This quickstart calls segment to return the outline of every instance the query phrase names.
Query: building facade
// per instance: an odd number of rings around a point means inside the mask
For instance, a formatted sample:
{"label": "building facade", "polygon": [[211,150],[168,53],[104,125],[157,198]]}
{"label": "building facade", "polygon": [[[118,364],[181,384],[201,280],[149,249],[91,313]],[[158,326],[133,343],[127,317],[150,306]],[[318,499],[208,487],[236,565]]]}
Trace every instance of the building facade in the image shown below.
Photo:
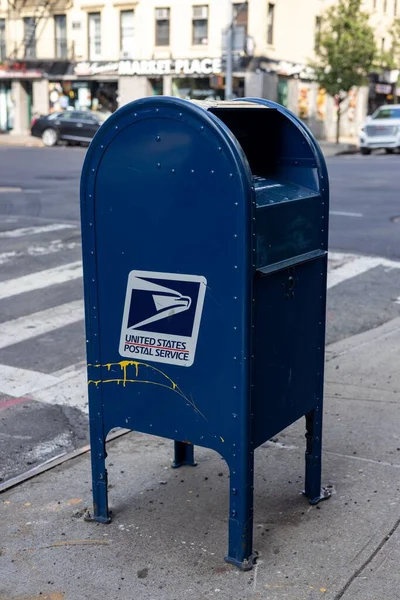
{"label": "building facade", "polygon": [[[307,0],[307,11],[299,0],[250,0],[246,2],[223,0],[41,0],[0,0],[0,131],[24,132],[28,130],[32,115],[74,107],[110,111],[127,102],[146,95],[161,94],[197,99],[225,97],[226,29],[233,21],[233,96],[261,96],[275,100],[287,106],[305,120],[320,138],[333,133],[335,104],[313,81],[312,70],[306,65],[313,59],[315,36],[322,12],[335,0]],[[371,13],[371,20],[382,48],[390,44],[388,29],[395,16],[400,16],[400,0],[365,0],[365,9]],[[357,128],[367,109],[367,90],[360,90],[349,99],[349,119],[343,121],[345,129]]]}

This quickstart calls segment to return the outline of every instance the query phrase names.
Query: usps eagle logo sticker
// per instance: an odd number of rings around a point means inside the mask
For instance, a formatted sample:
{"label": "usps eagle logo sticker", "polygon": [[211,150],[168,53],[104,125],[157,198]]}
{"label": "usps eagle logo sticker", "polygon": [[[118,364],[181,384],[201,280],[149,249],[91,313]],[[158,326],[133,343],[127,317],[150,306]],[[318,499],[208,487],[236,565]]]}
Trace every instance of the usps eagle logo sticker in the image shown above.
{"label": "usps eagle logo sticker", "polygon": [[145,360],[190,367],[194,362],[207,282],[203,276],[151,272],[134,270],[130,272],[128,279],[119,350],[120,355],[131,359],[138,358]]}

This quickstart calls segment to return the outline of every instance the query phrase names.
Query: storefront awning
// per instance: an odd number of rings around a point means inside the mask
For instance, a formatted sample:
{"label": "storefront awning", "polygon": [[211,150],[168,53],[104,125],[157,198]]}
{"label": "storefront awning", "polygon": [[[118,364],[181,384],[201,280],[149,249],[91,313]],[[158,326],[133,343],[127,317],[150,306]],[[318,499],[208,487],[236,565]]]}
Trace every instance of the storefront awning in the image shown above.
{"label": "storefront awning", "polygon": [[6,60],[0,68],[0,78],[7,79],[35,79],[50,76],[63,76],[73,73],[73,62],[60,60],[58,61],[41,60],[34,60],[18,61]]}

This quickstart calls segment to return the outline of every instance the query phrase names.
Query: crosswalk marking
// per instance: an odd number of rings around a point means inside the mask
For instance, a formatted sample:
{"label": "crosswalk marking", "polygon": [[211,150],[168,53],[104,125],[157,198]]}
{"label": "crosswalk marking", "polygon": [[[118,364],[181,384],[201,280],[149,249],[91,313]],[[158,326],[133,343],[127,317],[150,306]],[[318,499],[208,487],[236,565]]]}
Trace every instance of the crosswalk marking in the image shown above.
{"label": "crosswalk marking", "polygon": [[[64,367],[62,370],[49,374],[0,364],[0,394],[5,394],[10,397],[9,402],[24,397],[46,404],[55,404],[76,407],[87,413],[87,386],[86,365],[82,361],[78,364]],[[81,321],[85,318],[81,299],[43,310],[11,320],[0,325],[0,349],[28,340],[40,335],[55,331],[64,326]],[[82,265],[81,260],[63,265],[0,282],[0,299],[11,298],[21,294],[82,278]],[[329,252],[328,287],[330,289],[344,282],[379,266],[388,269],[400,269],[400,261],[393,261],[378,257],[369,257],[337,252]],[[57,239],[52,241],[33,244],[21,250],[0,253],[0,265],[15,260],[21,256],[41,256],[74,248],[80,246],[80,241],[67,242]],[[39,229],[30,227],[14,231],[25,231],[25,236]],[[65,227],[52,225],[41,228],[50,231]],[[400,305],[400,297],[393,301]],[[67,225],[67,229],[75,226]]]}
{"label": "crosswalk marking", "polygon": [[11,251],[0,253],[0,265],[3,265],[11,261],[16,258],[31,256],[33,257],[60,252],[66,250],[72,250],[81,246],[81,242],[64,242],[61,240],[54,240],[47,244],[38,244],[30,246],[22,251]]}
{"label": "crosswalk marking", "polygon": [[43,373],[19,368],[6,365],[0,365],[0,393],[5,394],[13,398],[25,397],[47,404],[65,405],[79,408],[86,413],[88,400],[87,393],[87,376],[86,367],[79,365],[75,368],[73,368],[61,375],[54,374],[50,375]]}
{"label": "crosswalk marking", "polygon": [[[0,282],[0,300],[15,295],[57,284],[64,283],[82,277],[82,264],[80,260],[76,262],[13,279]],[[382,266],[388,268],[400,269],[400,262],[377,257],[371,257],[351,255],[347,255],[349,260],[339,267],[329,271],[328,276],[328,290],[336,285],[378,266]],[[346,256],[340,253],[329,253],[329,258],[334,260],[335,258]],[[5,259],[12,259],[14,255],[10,253],[5,253]],[[53,249],[58,246],[54,246],[52,251],[58,251]],[[0,265],[2,256],[0,253]],[[37,249],[38,252],[42,251]]]}
{"label": "crosswalk marking", "polygon": [[67,229],[75,228],[75,225],[64,223],[54,223],[54,224],[32,227],[28,227],[10,230],[0,232],[0,239],[5,239],[16,238],[25,236],[62,230]]}
{"label": "crosswalk marking", "polygon": [[329,254],[329,259],[333,261],[337,260],[342,262],[344,258],[344,264],[336,268],[333,268],[328,271],[328,282],[327,287],[329,289],[345,281],[379,266],[391,269],[400,269],[400,262],[377,257],[373,257],[352,255],[345,255],[341,253],[331,252]]}
{"label": "crosswalk marking", "polygon": [[354,260],[360,258],[364,259],[371,264],[370,268],[374,268],[376,266],[382,266],[387,268],[391,268],[400,269],[400,261],[396,261],[384,258],[385,257],[369,256],[331,251],[329,251],[329,258],[333,260],[338,260],[347,261]]}
{"label": "crosswalk marking", "polygon": [[48,379],[41,388],[34,391],[29,396],[34,400],[47,404],[55,404],[71,406],[78,408],[84,412],[88,412],[87,371],[86,366],[80,367],[73,369],[58,377],[53,373],[54,382],[48,385]]}
{"label": "crosswalk marking", "polygon": [[57,383],[58,379],[53,376],[38,372],[5,365],[0,365],[0,392],[9,396],[16,398],[29,395],[38,390],[48,387]]}
{"label": "crosswalk marking", "polygon": [[20,193],[22,192],[22,188],[18,187],[7,187],[1,186],[0,189],[0,193]]}
{"label": "crosswalk marking", "polygon": [[38,312],[0,324],[0,349],[29,339],[82,320],[84,316],[83,301],[74,301]]}
{"label": "crosswalk marking", "polygon": [[377,265],[375,264],[372,265],[370,261],[367,257],[361,257],[350,261],[341,266],[333,270],[328,273],[328,290],[336,285],[365,272]]}
{"label": "crosswalk marking", "polygon": [[363,215],[362,213],[349,212],[343,211],[329,211],[330,216],[331,215],[338,216],[352,217],[356,217],[360,218],[364,216]]}
{"label": "crosswalk marking", "polygon": [[6,252],[0,253],[0,265],[3,265],[17,257],[18,254],[17,251],[10,251]]}
{"label": "crosswalk marking", "polygon": [[13,279],[0,282],[0,300],[10,297],[50,286],[67,282],[82,277],[83,273],[81,260],[76,262],[45,270],[36,272],[28,275]]}

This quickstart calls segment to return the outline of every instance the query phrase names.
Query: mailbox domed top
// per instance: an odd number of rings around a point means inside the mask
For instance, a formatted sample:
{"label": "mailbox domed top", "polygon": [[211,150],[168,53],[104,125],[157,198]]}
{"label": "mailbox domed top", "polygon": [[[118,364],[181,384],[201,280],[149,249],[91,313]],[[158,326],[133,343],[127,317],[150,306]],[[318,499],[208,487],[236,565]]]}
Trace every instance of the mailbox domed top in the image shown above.
{"label": "mailbox domed top", "polygon": [[[107,119],[94,138],[86,156],[83,173],[99,161],[101,156],[111,144],[115,151],[120,144],[127,148],[127,128],[131,132],[129,146],[142,143],[144,157],[150,161],[150,155],[154,154],[142,138],[137,136],[137,125],[141,123],[147,132],[147,139],[151,140],[151,136],[160,144],[156,150],[165,150],[164,142],[168,136],[169,152],[180,151],[184,156],[188,145],[194,148],[198,145],[198,151],[206,145],[217,147],[220,155],[232,160],[243,185],[250,188],[252,175],[244,152],[235,136],[229,128],[216,114],[220,109],[236,111],[245,107],[250,111],[265,109],[248,102],[226,102],[188,101],[173,97],[153,96],[134,101],[122,107]],[[201,163],[201,155],[197,161]]]}

